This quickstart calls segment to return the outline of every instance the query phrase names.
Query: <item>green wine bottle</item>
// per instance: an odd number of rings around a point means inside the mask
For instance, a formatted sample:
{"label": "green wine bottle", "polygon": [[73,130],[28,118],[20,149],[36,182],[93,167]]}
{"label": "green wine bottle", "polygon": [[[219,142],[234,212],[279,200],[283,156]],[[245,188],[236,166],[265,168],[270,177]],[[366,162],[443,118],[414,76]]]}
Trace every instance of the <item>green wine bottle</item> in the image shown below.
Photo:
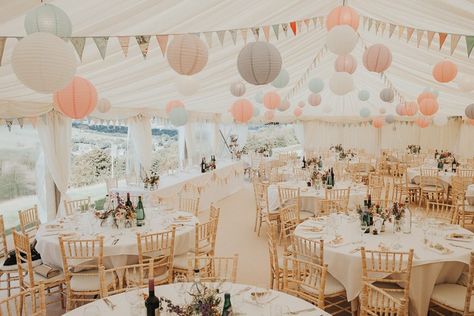
{"label": "green wine bottle", "polygon": [[222,316],[231,316],[233,315],[231,302],[230,299],[230,293],[225,293],[224,299],[225,298],[223,309]]}
{"label": "green wine bottle", "polygon": [[141,226],[144,224],[145,218],[145,212],[143,207],[142,198],[140,195],[139,198],[136,209],[136,214],[137,226]]}

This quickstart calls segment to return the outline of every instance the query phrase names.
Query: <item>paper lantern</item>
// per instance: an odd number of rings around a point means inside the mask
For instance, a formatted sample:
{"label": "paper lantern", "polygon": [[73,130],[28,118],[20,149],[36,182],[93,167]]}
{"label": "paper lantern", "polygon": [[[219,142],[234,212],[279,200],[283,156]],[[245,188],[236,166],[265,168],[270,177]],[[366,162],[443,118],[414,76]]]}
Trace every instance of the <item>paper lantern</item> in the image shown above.
{"label": "paper lantern", "polygon": [[296,107],[293,112],[295,117],[298,117],[302,115],[302,109],[300,107]]}
{"label": "paper lantern", "polygon": [[350,74],[354,73],[357,67],[357,62],[353,56],[349,54],[345,55],[341,55],[336,58],[335,63],[335,68],[336,72],[346,72]]}
{"label": "paper lantern", "polygon": [[184,75],[192,75],[200,72],[206,65],[208,61],[208,50],[206,45],[197,35],[185,34],[183,35],[176,35],[170,43],[168,47],[166,56],[170,67],[179,74]]}
{"label": "paper lantern", "polygon": [[97,104],[97,108],[99,112],[104,113],[108,112],[111,108],[111,104],[109,100],[104,98],[103,98],[99,100]]}
{"label": "paper lantern", "polygon": [[380,107],[379,109],[379,113],[383,115],[384,114],[386,113],[386,109],[384,107]]}
{"label": "paper lantern", "polygon": [[311,93],[308,97],[308,104],[310,104],[312,106],[316,106],[320,105],[321,101],[321,96],[318,94]]}
{"label": "paper lantern", "polygon": [[265,111],[264,116],[264,120],[268,122],[272,121],[274,118],[274,116],[275,114],[273,110],[267,110],[269,111]]}
{"label": "paper lantern", "polygon": [[17,43],[12,52],[11,62],[13,70],[20,82],[29,88],[38,92],[50,94],[62,89],[71,82],[76,72],[77,65],[75,53],[72,47],[58,37],[48,33],[38,32],[27,36]]}
{"label": "paper lantern", "polygon": [[333,27],[339,25],[347,25],[351,27],[355,30],[357,30],[359,25],[359,15],[355,10],[348,6],[338,6],[332,10],[329,14],[326,19],[326,27],[329,32]]}
{"label": "paper lantern", "polygon": [[71,37],[72,33],[72,25],[70,20],[66,13],[61,9],[54,5],[46,3],[44,3],[33,9],[26,14],[24,22],[25,32],[29,34],[40,32],[50,33],[58,37],[64,38],[67,37]]}
{"label": "paper lantern", "polygon": [[392,60],[392,55],[389,49],[385,45],[381,44],[376,44],[371,46],[364,51],[363,58],[363,63],[366,69],[371,72],[382,73],[390,67]]}
{"label": "paper lantern", "polygon": [[422,93],[418,95],[417,99],[417,103],[420,104],[421,104],[424,99],[431,99],[436,100],[436,96],[433,93],[429,92],[422,92]]}
{"label": "paper lantern", "polygon": [[64,88],[58,91],[54,95],[54,107],[65,115],[73,119],[81,119],[87,116],[95,109],[97,102],[97,91],[90,81],[81,77],[75,76],[71,82]]}
{"label": "paper lantern", "polygon": [[446,115],[440,114],[436,114],[438,115],[434,116],[433,121],[434,125],[439,126],[445,126],[448,122],[448,117]]}
{"label": "paper lantern", "polygon": [[389,124],[391,124],[395,122],[395,116],[392,114],[388,114],[385,118],[385,122]]}
{"label": "paper lantern", "polygon": [[380,128],[383,127],[384,123],[384,117],[382,116],[377,116],[379,117],[375,117],[372,121],[372,126],[376,128]]}
{"label": "paper lantern", "polygon": [[468,117],[470,119],[474,119],[474,103],[469,105],[465,108],[465,113],[466,117]]}
{"label": "paper lantern", "polygon": [[429,126],[430,124],[430,119],[426,117],[421,116],[416,119],[415,122],[420,128],[425,128]]}
{"label": "paper lantern", "polygon": [[415,102],[406,102],[404,108],[406,117],[407,116],[414,116],[418,111],[418,104]]}
{"label": "paper lantern", "polygon": [[466,75],[458,75],[456,81],[459,88],[462,92],[469,92],[474,90],[474,77]]}
{"label": "paper lantern", "polygon": [[314,93],[320,93],[324,88],[324,82],[322,79],[318,78],[313,78],[309,81],[308,86],[309,90]]}
{"label": "paper lantern", "polygon": [[290,108],[290,104],[289,100],[285,99],[284,100],[283,99],[277,109],[281,112],[288,110]]}
{"label": "paper lantern", "polygon": [[172,109],[168,116],[171,123],[173,126],[178,127],[182,126],[186,124],[188,119],[187,112],[184,107],[177,107]]}
{"label": "paper lantern", "polygon": [[327,35],[326,44],[329,50],[333,53],[337,55],[342,55],[349,54],[355,47],[357,43],[359,36],[354,30],[354,29],[347,25],[340,25],[332,28]]}
{"label": "paper lantern", "polygon": [[396,113],[401,116],[405,116],[406,114],[405,104],[401,103],[396,106]]}
{"label": "paper lantern", "polygon": [[184,109],[184,103],[182,101],[178,100],[170,100],[166,105],[165,111],[169,114],[174,108],[183,107]]}
{"label": "paper lantern", "polygon": [[421,103],[419,103],[419,112],[426,116],[430,116],[435,114],[438,111],[439,107],[437,100],[434,98],[425,98],[421,100]]}
{"label": "paper lantern", "polygon": [[237,99],[232,106],[232,115],[236,122],[241,123],[245,123],[249,121],[252,117],[253,115],[253,106],[251,102],[249,100],[245,99]]}
{"label": "paper lantern", "polygon": [[270,91],[272,92],[267,92],[264,96],[263,102],[265,107],[270,110],[272,110],[276,109],[279,105],[281,101],[281,99],[277,92]]}
{"label": "paper lantern", "polygon": [[244,95],[246,90],[245,84],[243,82],[237,81],[239,82],[233,82],[230,87],[230,91],[233,96],[240,97]]}
{"label": "paper lantern", "polygon": [[427,92],[432,94],[435,98],[438,98],[439,94],[439,91],[435,89],[432,87],[426,87],[423,91],[423,92]]}
{"label": "paper lantern", "polygon": [[359,113],[362,118],[366,118],[370,116],[371,113],[369,109],[364,107],[365,108],[362,108],[359,112]]}
{"label": "paper lantern", "polygon": [[264,85],[273,81],[279,74],[281,70],[282,60],[281,56],[277,48],[268,42],[258,41],[256,42],[252,42],[243,47],[238,56],[237,64],[238,70],[242,78],[249,83],[255,85]]}
{"label": "paper lantern", "polygon": [[370,93],[366,90],[363,90],[359,91],[358,97],[360,101],[367,101],[370,97]]}
{"label": "paper lantern", "polygon": [[332,92],[337,95],[343,95],[353,90],[354,86],[353,85],[353,79],[351,75],[347,73],[343,72],[337,72],[332,75],[332,76],[329,82],[329,86]]}
{"label": "paper lantern", "polygon": [[264,93],[263,91],[258,91],[255,96],[255,100],[256,102],[261,104],[263,103]]}
{"label": "paper lantern", "polygon": [[386,88],[382,90],[381,89],[380,95],[380,99],[385,102],[391,103],[394,99],[394,91],[390,88]]}
{"label": "paper lantern", "polygon": [[288,84],[290,79],[289,74],[287,70],[282,68],[280,71],[280,73],[278,75],[271,83],[275,88],[283,88]]}
{"label": "paper lantern", "polygon": [[259,107],[258,106],[254,106],[253,109],[253,117],[257,117],[259,116],[261,111]]}
{"label": "paper lantern", "polygon": [[434,67],[432,72],[434,79],[438,81],[438,82],[445,83],[452,81],[456,77],[457,73],[457,66],[452,62],[447,60],[443,60],[445,61],[438,62]]}
{"label": "paper lantern", "polygon": [[305,105],[305,101],[302,100],[298,102],[297,106],[300,108],[304,108],[306,104]]}
{"label": "paper lantern", "polygon": [[233,123],[234,120],[233,119],[232,115],[229,113],[223,113],[221,116],[221,123],[227,125]]}
{"label": "paper lantern", "polygon": [[474,119],[467,119],[467,123],[470,125],[474,125]]}
{"label": "paper lantern", "polygon": [[187,76],[179,76],[176,80],[175,85],[176,83],[176,88],[179,93],[184,96],[189,96],[195,94],[199,90],[200,86],[200,84],[198,80],[193,77]]}

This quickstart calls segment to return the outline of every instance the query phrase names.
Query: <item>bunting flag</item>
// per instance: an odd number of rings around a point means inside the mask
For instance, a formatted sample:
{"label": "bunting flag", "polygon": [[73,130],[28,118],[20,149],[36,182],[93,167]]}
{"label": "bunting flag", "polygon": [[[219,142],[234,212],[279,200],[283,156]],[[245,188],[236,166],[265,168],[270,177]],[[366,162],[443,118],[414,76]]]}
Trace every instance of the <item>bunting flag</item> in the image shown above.
{"label": "bunting flag", "polygon": [[[71,42],[76,51],[76,52],[78,55],[80,60],[82,61],[82,58],[85,45],[85,37],[77,37],[75,38],[71,38]],[[1,50],[0,52],[0,58],[1,56]]]}
{"label": "bunting flag", "polygon": [[467,53],[468,57],[470,57],[470,55],[474,47],[474,36],[467,36],[465,37],[466,41]]}
{"label": "bunting flag", "polygon": [[259,29],[260,31],[259,27],[254,27],[252,28],[251,29],[251,30],[254,36],[256,42],[257,41],[259,40],[259,32],[260,34]]}
{"label": "bunting flag", "polygon": [[23,128],[24,123],[24,119],[22,118],[17,118],[18,123],[21,129],[22,128]]}
{"label": "bunting flag", "polygon": [[395,30],[396,26],[397,25],[391,24],[390,23],[389,32],[389,38],[391,38]]}
{"label": "bunting flag", "polygon": [[234,44],[235,45],[236,45],[237,39],[237,31],[235,30],[229,30],[229,31],[231,35],[232,40]]}
{"label": "bunting flag", "polygon": [[404,26],[400,25],[399,26],[399,39],[401,39],[403,35],[404,30]]}
{"label": "bunting flag", "polygon": [[93,39],[97,47],[102,58],[102,59],[106,59],[105,58],[107,47],[109,37],[94,37]]}
{"label": "bunting flag", "polygon": [[278,24],[274,24],[272,27],[275,35],[278,41],[279,37],[279,33],[280,25]]}
{"label": "bunting flag", "polygon": [[383,36],[385,31],[386,25],[386,23],[382,22],[380,26],[381,34]]}
{"label": "bunting flag", "polygon": [[285,34],[285,36],[288,36],[287,31],[288,33],[288,25],[287,23],[283,23],[281,24],[282,28],[282,29]]}
{"label": "bunting flag", "polygon": [[209,48],[212,48],[212,36],[213,32],[204,32],[204,35],[206,39],[207,45],[208,43]]}
{"label": "bunting flag", "polygon": [[156,38],[163,56],[164,57],[166,53],[168,41],[168,35],[157,35]]}
{"label": "bunting flag", "polygon": [[409,42],[414,32],[414,28],[408,27],[407,30],[407,42]]}
{"label": "bunting flag", "polygon": [[319,18],[318,16],[318,20],[321,28],[324,28],[324,16],[320,16]]}
{"label": "bunting flag", "polygon": [[222,31],[218,31],[217,34],[219,41],[222,47],[224,45],[225,33],[226,31],[224,30],[220,30]]}
{"label": "bunting flag", "polygon": [[429,30],[427,34],[428,36],[428,48],[430,48],[432,42],[435,34],[435,32],[430,31]]}
{"label": "bunting flag", "polygon": [[305,19],[304,22],[306,26],[307,31],[309,31],[310,27],[310,21],[312,20],[308,19]]}
{"label": "bunting flag", "polygon": [[423,37],[424,31],[422,30],[417,30],[416,36],[417,38],[417,47],[419,47],[422,39]]}
{"label": "bunting flag", "polygon": [[263,26],[263,30],[265,38],[267,42],[269,41],[270,31],[270,27],[268,26]]}
{"label": "bunting flag", "polygon": [[140,51],[141,51],[144,58],[146,58],[150,41],[151,36],[149,35],[145,35],[147,36],[137,36],[135,37],[138,45],[139,45]]}
{"label": "bunting flag", "polygon": [[124,56],[126,57],[128,56],[129,40],[130,40],[129,36],[122,36],[118,37],[118,40],[123,52]]}
{"label": "bunting flag", "polygon": [[377,35],[381,24],[381,21],[375,21],[375,29]]}
{"label": "bunting flag", "polygon": [[297,26],[295,21],[291,22],[290,23],[290,27],[294,35],[296,35],[297,31]]}
{"label": "bunting flag", "polygon": [[450,44],[451,42],[451,47],[450,54],[452,55],[454,52],[457,46],[460,39],[460,35],[452,34],[451,35],[451,39]]}
{"label": "bunting flag", "polygon": [[0,38],[0,67],[2,63],[2,59],[3,55],[6,42],[7,38]]}
{"label": "bunting flag", "polygon": [[447,37],[447,33],[439,33],[439,48],[441,51],[443,44],[444,46],[445,41]]}
{"label": "bunting flag", "polygon": [[373,21],[373,20],[374,19],[369,18],[368,28],[369,32],[372,27]]}
{"label": "bunting flag", "polygon": [[241,29],[241,35],[243,39],[245,44],[247,43],[247,29]]}

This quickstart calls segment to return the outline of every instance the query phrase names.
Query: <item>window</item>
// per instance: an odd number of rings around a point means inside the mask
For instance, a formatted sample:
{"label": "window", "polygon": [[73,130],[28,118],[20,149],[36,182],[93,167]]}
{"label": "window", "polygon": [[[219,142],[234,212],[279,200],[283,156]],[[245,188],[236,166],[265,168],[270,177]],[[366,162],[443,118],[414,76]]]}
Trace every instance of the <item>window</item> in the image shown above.
{"label": "window", "polygon": [[155,125],[157,126],[152,126],[152,137],[153,145],[152,160],[152,164],[151,171],[157,174],[163,174],[168,172],[168,170],[173,170],[178,168],[179,161],[178,152],[178,130],[171,128],[167,128],[163,126]]}
{"label": "window", "polygon": [[247,141],[246,146],[248,150],[252,151],[265,145],[268,145],[272,148],[288,147],[290,146],[300,144],[296,138],[293,125],[291,124],[266,124],[268,125],[249,126],[249,132]]}

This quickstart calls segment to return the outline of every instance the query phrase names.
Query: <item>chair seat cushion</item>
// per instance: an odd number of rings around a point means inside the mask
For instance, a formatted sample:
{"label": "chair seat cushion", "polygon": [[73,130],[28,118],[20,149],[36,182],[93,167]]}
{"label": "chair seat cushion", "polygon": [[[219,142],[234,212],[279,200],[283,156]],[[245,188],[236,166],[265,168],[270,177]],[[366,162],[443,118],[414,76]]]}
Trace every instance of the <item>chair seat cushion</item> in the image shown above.
{"label": "chair seat cushion", "polygon": [[[73,275],[70,281],[70,286],[73,291],[100,291],[100,279],[97,270],[88,270],[83,272],[79,273]],[[111,273],[106,273],[105,276],[106,284],[110,284],[114,282],[114,275]]]}
{"label": "chair seat cushion", "polygon": [[[34,274],[34,279],[35,285],[38,285],[40,283],[44,283],[46,288],[48,287],[48,283],[49,284],[55,283],[63,281],[64,283],[64,275],[62,271],[60,274],[54,277],[50,278],[46,278],[37,273]],[[24,280],[24,282],[27,287],[31,287],[31,284],[28,282],[30,281],[29,277],[25,277]]]}
{"label": "chair seat cushion", "polygon": [[187,270],[188,268],[188,261],[189,255],[187,254],[182,254],[184,255],[175,256],[173,260],[173,267],[178,269]]}
{"label": "chair seat cushion", "polygon": [[[457,284],[437,284],[434,288],[431,298],[433,300],[440,303],[462,312],[464,309],[464,305],[467,288],[461,285]],[[474,311],[474,302],[471,298],[470,308],[469,309],[470,312]]]}
{"label": "chair seat cushion", "polygon": [[[334,278],[331,274],[327,273],[326,276],[326,281],[325,285],[324,294],[326,296],[330,296],[338,293],[345,292],[345,288],[344,287],[338,280]],[[302,283],[301,288],[302,290],[309,293],[314,295],[318,295],[317,290],[312,287],[306,286]]]}

